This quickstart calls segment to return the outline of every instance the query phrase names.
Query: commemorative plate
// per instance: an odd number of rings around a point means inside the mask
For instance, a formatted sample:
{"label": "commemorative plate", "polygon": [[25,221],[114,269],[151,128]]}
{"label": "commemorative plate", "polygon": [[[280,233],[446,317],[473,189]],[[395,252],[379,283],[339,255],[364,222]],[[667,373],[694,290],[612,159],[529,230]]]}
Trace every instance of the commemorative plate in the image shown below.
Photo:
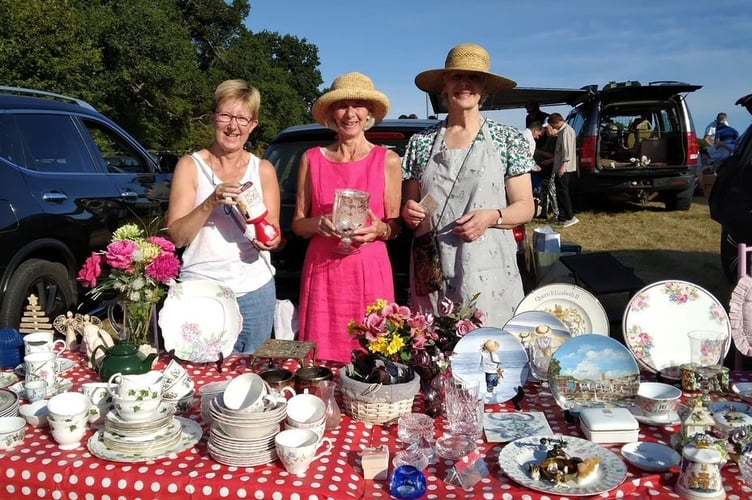
{"label": "commemorative plate", "polygon": [[573,337],[578,335],[589,334],[609,335],[609,321],[606,311],[596,297],[583,288],[572,284],[560,283],[553,283],[536,289],[531,292],[520,302],[515,311],[515,315],[525,311],[537,310],[549,313],[565,324]]}
{"label": "commemorative plate", "polygon": [[452,372],[454,376],[463,380],[477,379],[480,383],[481,393],[485,392],[486,386],[485,374],[481,364],[483,346],[489,340],[496,340],[499,344],[498,357],[494,358],[499,363],[497,367],[503,371],[503,376],[499,377],[498,384],[491,393],[486,393],[486,404],[506,402],[516,395],[519,387],[523,387],[528,377],[529,367],[527,353],[514,335],[499,328],[483,327],[471,331],[457,342],[452,357]]}
{"label": "commemorative plate", "polygon": [[552,356],[548,372],[548,381],[553,397],[563,409],[577,412],[583,408],[594,407],[628,407],[634,405],[640,382],[639,367],[632,354],[624,345],[611,337],[591,334],[574,337],[563,344]]}
{"label": "commemorative plate", "polygon": [[547,456],[548,447],[540,442],[542,438],[550,439],[553,437],[538,435],[518,439],[505,445],[499,454],[499,463],[501,468],[508,477],[517,483],[532,490],[568,497],[573,496],[591,496],[607,492],[619,486],[625,480],[627,471],[625,463],[614,453],[593,442],[583,439],[570,436],[558,435],[552,438],[564,440],[565,444],[564,451],[569,457],[590,458],[600,457],[600,462],[595,478],[592,482],[582,485],[573,480],[569,480],[562,484],[556,484],[547,480],[542,475],[540,479],[534,479],[530,472],[529,465],[535,463],[540,464]]}
{"label": "commemorative plate", "polygon": [[728,336],[724,351],[724,358],[731,345],[730,325],[729,318],[722,304],[711,294],[695,284],[678,280],[665,280],[648,285],[633,296],[627,304],[623,318],[623,330],[626,345],[641,365],[653,373],[660,372],[669,379],[679,373],[677,368],[692,361],[690,343],[688,332],[695,330],[707,330],[723,332]]}

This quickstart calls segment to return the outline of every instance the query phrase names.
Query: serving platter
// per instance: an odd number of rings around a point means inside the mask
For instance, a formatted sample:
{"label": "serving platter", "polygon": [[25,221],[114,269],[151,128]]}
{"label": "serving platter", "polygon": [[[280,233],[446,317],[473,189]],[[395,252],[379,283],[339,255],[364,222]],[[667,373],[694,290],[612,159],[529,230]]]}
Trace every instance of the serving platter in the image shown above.
{"label": "serving platter", "polygon": [[597,298],[588,291],[576,285],[565,283],[553,283],[536,289],[525,296],[515,310],[515,315],[528,311],[541,311],[551,314],[565,324],[573,337],[578,335],[589,334],[609,335],[610,328],[607,313]]}
{"label": "serving platter", "polygon": [[708,330],[724,332],[728,337],[724,350],[724,358],[731,345],[730,325],[729,318],[722,304],[711,294],[702,288],[692,283],[679,280],[666,280],[653,283],[645,287],[633,296],[627,304],[623,318],[623,329],[626,345],[641,365],[653,373],[661,372],[666,378],[675,378],[680,372],[680,366],[692,362],[690,343],[688,333],[693,330]]}
{"label": "serving platter", "polygon": [[178,439],[170,447],[154,451],[147,446],[143,446],[140,451],[134,452],[117,451],[110,448],[106,445],[103,438],[105,430],[101,429],[91,436],[87,442],[87,446],[91,454],[101,459],[116,462],[129,463],[133,463],[164,459],[175,455],[194,446],[200,439],[202,435],[202,431],[199,424],[189,419],[181,417],[173,417],[181,423],[181,433]]}
{"label": "serving platter", "polygon": [[547,456],[547,446],[541,444],[541,439],[553,437],[537,435],[518,439],[505,445],[499,454],[499,463],[501,468],[508,477],[520,485],[536,491],[565,496],[591,496],[607,492],[619,486],[625,480],[627,471],[625,463],[614,453],[593,442],[584,439],[562,435],[554,435],[554,439],[562,439],[566,444],[565,451],[570,457],[589,458],[600,457],[600,462],[596,478],[588,484],[580,485],[570,479],[563,485],[557,485],[542,478],[537,480],[532,477],[529,470],[529,464],[542,462]]}
{"label": "serving platter", "polygon": [[242,317],[234,294],[231,289],[214,282],[202,280],[179,282],[170,287],[167,297],[159,314],[159,323],[167,352],[173,350],[176,357],[183,360],[195,362],[213,362],[220,359],[220,355],[225,358],[231,354],[242,327]]}
{"label": "serving platter", "polygon": [[503,377],[499,377],[499,382],[493,393],[486,395],[486,404],[501,403],[512,399],[517,393],[519,387],[524,387],[529,371],[528,357],[526,351],[514,335],[499,328],[483,327],[471,331],[456,343],[452,357],[452,374],[458,378],[465,380],[477,379],[480,383],[481,393],[485,393],[486,384],[485,379],[485,374],[481,366],[481,353],[483,345],[487,340],[496,340],[500,346],[498,353],[500,362],[499,366],[503,371]]}
{"label": "serving platter", "polygon": [[638,442],[626,443],[621,449],[622,456],[631,464],[640,469],[651,472],[659,472],[668,470],[674,466],[678,466],[681,460],[681,456],[673,449],[668,446],[659,443],[651,442]]}
{"label": "serving platter", "polygon": [[640,374],[639,367],[631,352],[617,340],[607,336],[590,334],[574,337],[562,345],[553,355],[549,365],[548,378],[549,386],[554,399],[563,409],[577,412],[583,408],[594,407],[629,407],[634,405],[640,382]]}

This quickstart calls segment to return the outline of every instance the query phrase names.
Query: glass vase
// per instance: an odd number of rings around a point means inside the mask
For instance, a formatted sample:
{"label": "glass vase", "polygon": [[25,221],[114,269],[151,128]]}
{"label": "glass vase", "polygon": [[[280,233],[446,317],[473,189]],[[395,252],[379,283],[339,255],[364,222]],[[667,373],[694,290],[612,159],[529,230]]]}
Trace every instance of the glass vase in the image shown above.
{"label": "glass vase", "polygon": [[445,386],[446,382],[449,377],[448,373],[439,373],[422,386],[424,409],[425,414],[435,418],[441,415],[443,411],[445,394]]}
{"label": "glass vase", "polygon": [[335,382],[330,380],[326,380],[319,383],[318,387],[319,397],[326,403],[326,408],[325,429],[330,430],[339,427],[342,419],[341,411],[335,399]]}
{"label": "glass vase", "polygon": [[147,345],[158,349],[158,342],[154,335],[155,331],[152,328],[152,322],[155,306],[152,302],[144,301],[133,301],[125,300],[122,302],[123,316],[123,320],[121,334],[121,339],[138,346]]}

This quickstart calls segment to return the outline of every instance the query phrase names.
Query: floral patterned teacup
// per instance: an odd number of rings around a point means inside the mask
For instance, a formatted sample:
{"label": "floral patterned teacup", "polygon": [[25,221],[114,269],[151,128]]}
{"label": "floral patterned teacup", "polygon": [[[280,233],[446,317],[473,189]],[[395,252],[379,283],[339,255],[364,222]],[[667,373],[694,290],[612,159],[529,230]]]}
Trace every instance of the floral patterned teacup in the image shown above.
{"label": "floral patterned teacup", "polygon": [[52,391],[57,383],[57,354],[50,352],[35,352],[25,356],[24,360],[26,367],[26,373],[25,377],[26,381],[40,380],[44,380],[47,384],[48,391]]}
{"label": "floral patterned teacup", "polygon": [[[275,448],[280,459],[288,473],[303,476],[309,468],[311,462],[325,455],[331,453],[333,446],[333,440],[330,438],[324,438],[320,440],[318,435],[314,431],[307,429],[294,428],[281,431],[275,437]],[[326,450],[320,453],[316,453],[322,443],[326,443]]]}

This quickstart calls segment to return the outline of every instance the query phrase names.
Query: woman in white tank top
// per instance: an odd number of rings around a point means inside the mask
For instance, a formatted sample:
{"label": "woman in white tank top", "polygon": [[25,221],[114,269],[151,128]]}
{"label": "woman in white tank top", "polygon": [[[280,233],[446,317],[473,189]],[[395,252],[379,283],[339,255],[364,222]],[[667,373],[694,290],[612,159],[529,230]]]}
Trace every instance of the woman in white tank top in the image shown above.
{"label": "woman in white tank top", "polygon": [[232,213],[243,182],[251,181],[259,192],[268,211],[266,219],[279,228],[280,192],[275,170],[271,163],[245,151],[244,147],[252,130],[256,127],[260,100],[259,92],[242,80],[228,80],[219,85],[215,92],[211,116],[215,135],[213,145],[180,159],[173,176],[167,220],[169,235],[177,247],[185,247],[179,280],[210,280],[223,283],[235,292],[243,318],[243,328],[234,347],[235,353],[254,353],[271,335],[276,297],[274,282],[274,269],[270,263],[269,250],[277,247],[282,239],[278,236],[264,244],[255,239],[252,229],[248,229]]}

